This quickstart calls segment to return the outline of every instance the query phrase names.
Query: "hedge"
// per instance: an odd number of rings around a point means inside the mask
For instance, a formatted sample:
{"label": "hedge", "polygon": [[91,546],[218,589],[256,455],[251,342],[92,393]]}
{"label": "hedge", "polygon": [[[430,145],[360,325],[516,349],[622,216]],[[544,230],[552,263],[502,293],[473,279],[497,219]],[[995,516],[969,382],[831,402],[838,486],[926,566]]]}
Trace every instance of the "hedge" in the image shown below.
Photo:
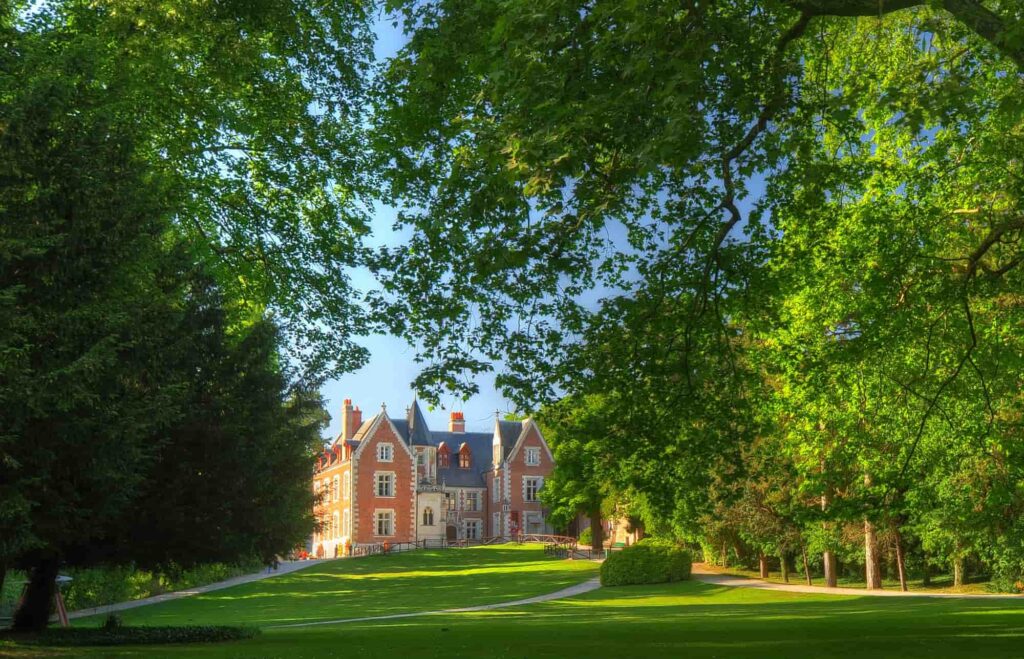
{"label": "hedge", "polygon": [[592,534],[592,530],[589,526],[581,532],[578,539],[579,544],[586,545],[588,546],[592,544],[593,538]]}
{"label": "hedge", "polygon": [[73,578],[62,590],[67,607],[71,611],[144,598],[184,589],[200,586],[259,571],[262,567],[258,561],[251,560],[233,564],[213,563],[199,565],[185,569],[172,564],[161,570],[153,571],[139,569],[132,566],[103,566],[91,568],[68,568],[60,572]]}
{"label": "hedge", "polygon": [[600,567],[600,581],[603,586],[650,584],[686,580],[691,576],[692,556],[688,550],[670,542],[645,539],[620,551],[610,553]]}
{"label": "hedge", "polygon": [[0,641],[7,640],[34,645],[49,646],[88,646],[149,645],[179,643],[201,643],[231,641],[251,639],[260,633],[258,629],[248,627],[230,626],[129,627],[112,626],[96,628],[51,628],[39,633],[24,634],[12,632],[0,633]]}

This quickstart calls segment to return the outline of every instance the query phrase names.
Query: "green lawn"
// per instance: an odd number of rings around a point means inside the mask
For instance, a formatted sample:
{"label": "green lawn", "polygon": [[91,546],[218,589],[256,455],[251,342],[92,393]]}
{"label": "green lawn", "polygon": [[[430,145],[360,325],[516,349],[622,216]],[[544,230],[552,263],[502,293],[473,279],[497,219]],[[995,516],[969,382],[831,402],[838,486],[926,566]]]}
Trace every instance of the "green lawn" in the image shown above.
{"label": "green lawn", "polygon": [[[317,563],[308,568],[282,576],[182,599],[125,611],[120,614],[127,625],[237,624],[264,626],[302,622],[331,620],[463,607],[519,599],[554,591],[596,576],[597,565],[587,561],[565,561],[546,557],[539,545],[502,545],[496,546],[414,552]],[[96,616],[75,622],[79,625],[100,624],[105,616]]]}
{"label": "green lawn", "polygon": [[[97,648],[88,653],[79,648],[44,655],[132,657],[345,657],[405,659],[424,657],[474,657],[559,658],[576,656],[625,657],[921,657],[1016,657],[1024,654],[1024,600],[939,600],[916,598],[845,597],[783,593],[685,582],[659,586],[606,588],[571,599],[483,612],[287,629],[267,629],[255,640],[232,643],[168,647]],[[525,591],[519,572],[543,593],[590,575],[566,561],[557,581],[534,580],[546,563],[535,549],[479,549],[479,568],[490,570],[499,583],[489,584],[490,595],[482,598],[480,585],[468,588],[463,598],[456,589],[443,588],[436,597],[418,581],[435,582],[446,569],[417,567],[424,576],[386,577],[368,583],[384,593],[349,595],[351,601],[372,603],[387,610],[443,608],[456,596],[465,606],[483,599],[503,599],[503,586]],[[229,610],[220,610],[216,619],[198,619],[189,611],[207,610],[200,600],[177,601],[178,615],[151,619],[155,622],[232,622],[232,609],[253,616],[245,598],[238,598]],[[293,603],[301,591],[312,601],[324,600],[318,591],[292,586]],[[370,616],[371,610],[349,610],[342,617]],[[481,584],[471,574],[454,581]],[[324,570],[319,567],[308,575],[319,581]],[[380,562],[415,560],[412,556],[384,559]],[[263,581],[258,599],[274,583]],[[370,568],[358,568],[361,574],[371,574]],[[422,555],[426,562],[442,560]],[[393,599],[404,604],[384,605]],[[393,574],[381,568],[376,574]],[[280,620],[282,613],[267,618]]]}
{"label": "green lawn", "polygon": [[[950,573],[932,576],[929,584],[925,585],[920,577],[908,579],[908,590],[913,591],[920,591],[939,594],[989,594],[988,581],[982,577],[976,577],[968,580],[964,585],[957,587],[953,586],[953,577]],[[706,568],[716,573],[732,576],[740,576],[760,580],[758,571],[732,566],[724,568],[713,566],[706,566]],[[865,588],[866,582],[862,574],[852,578],[848,575],[840,575],[837,581],[838,587],[855,588]],[[806,585],[805,575],[802,570],[790,573],[789,585]],[[899,590],[899,582],[897,578],[887,577],[881,582],[884,590]],[[771,572],[765,581],[781,584],[785,583],[780,572],[776,570]],[[812,575],[812,585],[824,587],[826,583],[821,575]]]}

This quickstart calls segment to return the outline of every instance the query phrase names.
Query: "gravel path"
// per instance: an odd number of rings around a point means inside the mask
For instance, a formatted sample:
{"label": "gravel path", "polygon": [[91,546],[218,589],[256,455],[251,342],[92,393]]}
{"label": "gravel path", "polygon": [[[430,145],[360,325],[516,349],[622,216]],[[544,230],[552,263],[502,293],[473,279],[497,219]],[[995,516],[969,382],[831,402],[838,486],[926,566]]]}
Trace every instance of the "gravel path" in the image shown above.
{"label": "gravel path", "polygon": [[752,588],[787,592],[820,594],[886,597],[920,597],[942,599],[971,599],[975,598],[1000,599],[1022,599],[1024,595],[1000,594],[971,594],[933,593],[918,591],[902,592],[898,590],[870,590],[859,588],[809,586],[805,585],[772,583],[749,578],[717,573],[700,564],[693,564],[692,579],[706,583],[723,586]]}
{"label": "gravel path", "polygon": [[219,582],[184,590],[167,593],[147,598],[106,605],[87,609],[83,609],[68,613],[69,619],[82,618],[98,614],[104,614],[131,609],[161,602],[179,599],[217,590],[274,577],[296,571],[316,564],[335,559],[324,559],[320,560],[288,561],[281,562],[276,570],[268,571],[264,569],[257,573],[239,576]]}
{"label": "gravel path", "polygon": [[384,620],[407,618],[421,616],[484,611],[536,603],[562,599],[592,591],[600,587],[599,578],[594,578],[584,582],[555,592],[528,598],[506,602],[461,608],[357,618],[351,618],[270,626],[266,628],[290,628]]}

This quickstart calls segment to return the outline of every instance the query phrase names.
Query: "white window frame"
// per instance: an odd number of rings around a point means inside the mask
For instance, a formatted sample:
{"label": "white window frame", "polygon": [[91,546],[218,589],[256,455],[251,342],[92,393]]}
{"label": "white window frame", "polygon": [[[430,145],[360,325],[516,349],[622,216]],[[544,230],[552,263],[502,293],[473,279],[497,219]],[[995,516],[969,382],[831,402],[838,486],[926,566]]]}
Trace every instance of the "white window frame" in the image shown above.
{"label": "white window frame", "polygon": [[351,471],[345,471],[343,478],[343,497],[346,501],[350,498],[351,486]]}
{"label": "white window frame", "polygon": [[[396,483],[395,472],[374,472],[374,492],[376,497],[383,498],[394,498],[396,495]],[[380,494],[381,489],[382,477],[386,478],[390,485],[390,494]]]}
{"label": "white window frame", "polygon": [[347,507],[343,510],[342,521],[342,534],[345,536],[351,536],[351,520],[350,511]]}
{"label": "white window frame", "polygon": [[339,501],[340,495],[340,478],[338,475],[334,475],[332,482],[332,501],[336,503]]}
{"label": "white window frame", "polygon": [[540,466],[540,447],[526,447],[524,453],[524,463],[528,466]]}
{"label": "white window frame", "polygon": [[494,475],[491,482],[492,486],[492,502],[499,502],[501,497],[500,496],[500,478],[496,475]]}
{"label": "white window frame", "polygon": [[[523,476],[523,498],[524,502],[531,503],[540,502],[539,493],[543,485],[543,477],[537,476]],[[529,485],[532,481],[535,485],[532,499],[530,496]]]}
{"label": "white window frame", "polygon": [[[395,515],[393,509],[375,509],[374,514],[374,533],[375,537],[394,537],[395,533]],[[381,514],[388,514],[389,533],[380,533]]]}
{"label": "white window frame", "polygon": [[[466,490],[465,495],[465,499],[464,510],[468,512],[479,512],[481,509],[481,498],[479,492]],[[472,501],[472,505],[469,503]]]}
{"label": "white window frame", "polygon": [[[477,519],[465,519],[463,522],[463,537],[466,539],[470,539],[474,540],[482,538],[481,520]],[[471,526],[474,530],[473,535],[470,535],[470,530]]]}
{"label": "white window frame", "polygon": [[381,443],[377,445],[377,460],[380,462],[392,462],[394,459],[394,445],[391,443]]}
{"label": "white window frame", "polygon": [[[423,526],[436,526],[436,516],[432,506],[425,506],[421,514],[421,519]],[[426,521],[426,514],[429,510],[430,514],[430,520],[428,524]]]}
{"label": "white window frame", "polygon": [[341,535],[340,518],[338,511],[335,511],[332,515],[333,538],[336,539],[340,538]]}

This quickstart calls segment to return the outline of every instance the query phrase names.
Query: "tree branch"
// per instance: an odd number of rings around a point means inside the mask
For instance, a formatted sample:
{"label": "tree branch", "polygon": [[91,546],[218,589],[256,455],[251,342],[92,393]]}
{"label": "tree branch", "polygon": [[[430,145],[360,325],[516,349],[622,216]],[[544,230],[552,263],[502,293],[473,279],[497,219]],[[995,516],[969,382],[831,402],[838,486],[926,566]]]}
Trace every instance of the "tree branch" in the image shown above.
{"label": "tree branch", "polygon": [[[1008,43],[1006,37],[1010,27],[1005,19],[975,0],[942,0],[943,8],[977,35],[997,48],[1024,70],[1024,45]],[[927,6],[928,3],[921,0],[792,0],[786,4],[797,10],[823,16],[851,17],[870,16],[879,16],[904,9]]]}

